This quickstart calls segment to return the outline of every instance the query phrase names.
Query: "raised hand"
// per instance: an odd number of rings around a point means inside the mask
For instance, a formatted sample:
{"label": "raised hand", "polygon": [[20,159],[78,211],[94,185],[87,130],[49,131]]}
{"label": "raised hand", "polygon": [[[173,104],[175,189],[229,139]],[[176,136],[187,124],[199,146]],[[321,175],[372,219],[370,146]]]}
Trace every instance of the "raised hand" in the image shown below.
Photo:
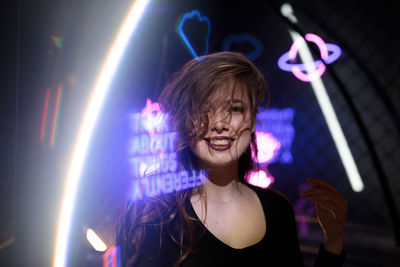
{"label": "raised hand", "polygon": [[328,182],[320,179],[310,178],[305,179],[311,185],[311,189],[301,194],[301,197],[303,197],[310,201],[315,201],[317,219],[324,233],[324,246],[326,250],[336,254],[340,254],[343,248],[343,243],[346,221],[348,202],[340,192],[332,185]]}

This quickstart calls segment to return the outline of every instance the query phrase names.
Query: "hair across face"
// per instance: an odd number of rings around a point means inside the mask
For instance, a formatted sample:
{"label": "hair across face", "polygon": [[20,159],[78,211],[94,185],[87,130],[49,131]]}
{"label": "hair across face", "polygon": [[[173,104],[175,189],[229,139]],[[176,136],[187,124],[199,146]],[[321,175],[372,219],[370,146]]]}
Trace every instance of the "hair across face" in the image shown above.
{"label": "hair across face", "polygon": [[247,89],[241,84],[239,84],[233,80],[228,80],[211,93],[207,101],[203,105],[201,109],[202,116],[201,125],[205,130],[204,136],[200,135],[190,147],[192,151],[197,157],[203,167],[209,168],[215,166],[221,166],[228,165],[239,160],[249,146],[251,140],[251,136],[254,131],[255,127],[251,112],[251,102],[247,93]]}
{"label": "hair across face", "polygon": [[[219,52],[202,57],[198,60],[194,59],[190,61],[174,76],[172,81],[166,86],[160,96],[159,101],[164,112],[169,114],[171,128],[177,133],[177,141],[176,146],[179,153],[187,155],[180,160],[186,161],[184,158],[191,158],[187,165],[193,167],[199,159],[207,162],[214,160],[224,165],[230,160],[234,160],[245,154],[247,158],[244,165],[252,165],[251,153],[249,144],[256,146],[255,141],[254,128],[257,110],[257,106],[263,102],[266,86],[263,76],[253,63],[240,53],[228,52]],[[217,130],[224,122],[228,128],[221,133]],[[186,157],[193,152],[198,157]],[[248,171],[252,167],[246,166],[244,172]],[[217,137],[221,140],[211,140],[211,137]],[[230,149],[224,149],[227,142]],[[226,155],[230,153],[230,159]],[[227,137],[232,139],[223,139]]]}

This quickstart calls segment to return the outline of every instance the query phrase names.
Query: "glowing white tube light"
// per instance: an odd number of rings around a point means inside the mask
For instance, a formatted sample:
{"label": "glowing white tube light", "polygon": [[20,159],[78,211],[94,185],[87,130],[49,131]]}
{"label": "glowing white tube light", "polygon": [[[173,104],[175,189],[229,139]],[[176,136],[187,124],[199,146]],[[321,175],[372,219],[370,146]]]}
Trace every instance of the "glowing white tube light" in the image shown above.
{"label": "glowing white tube light", "polygon": [[[353,191],[360,192],[364,189],[364,184],[361,177],[341,127],[333,107],[321,78],[317,76],[310,81],[310,82],[329,129],[347,175]],[[307,73],[311,76],[316,73],[316,67],[309,48],[305,41],[298,49],[298,52],[301,60],[305,65]],[[293,13],[293,9],[287,7],[288,3],[284,9],[286,12],[281,13],[286,16],[293,22],[297,21]],[[303,37],[295,31],[289,31],[293,42]]]}
{"label": "glowing white tube light", "polygon": [[90,228],[88,228],[86,233],[86,237],[88,241],[96,251],[103,252],[107,250],[107,246],[106,245],[98,235]]}
{"label": "glowing white tube light", "polygon": [[53,267],[64,267],[66,264],[66,259],[71,222],[76,199],[76,195],[83,165],[91,137],[110,84],[121,58],[130,39],[146,7],[150,0],[136,0],[129,11],[128,15],[122,25],[120,29],[99,75],[87,106],[79,132],[67,176],[63,197],[58,225],[53,263]]}

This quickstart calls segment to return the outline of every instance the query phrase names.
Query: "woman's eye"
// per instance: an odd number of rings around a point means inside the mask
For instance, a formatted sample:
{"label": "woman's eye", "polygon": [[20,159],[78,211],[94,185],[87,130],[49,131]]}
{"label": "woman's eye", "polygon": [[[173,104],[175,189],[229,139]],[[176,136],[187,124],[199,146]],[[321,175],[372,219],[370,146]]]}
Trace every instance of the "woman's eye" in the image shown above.
{"label": "woman's eye", "polygon": [[243,108],[241,107],[232,107],[232,112],[236,112],[241,113],[243,112]]}

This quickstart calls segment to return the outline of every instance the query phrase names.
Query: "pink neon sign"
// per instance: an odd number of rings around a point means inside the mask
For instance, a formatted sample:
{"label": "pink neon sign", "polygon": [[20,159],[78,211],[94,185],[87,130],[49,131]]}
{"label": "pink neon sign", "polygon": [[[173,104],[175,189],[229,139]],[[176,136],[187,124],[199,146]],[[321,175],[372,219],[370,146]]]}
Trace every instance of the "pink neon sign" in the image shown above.
{"label": "pink neon sign", "polygon": [[274,178],[270,175],[265,172],[264,170],[259,170],[261,171],[250,173],[248,181],[251,184],[255,186],[263,188],[267,188],[271,186],[274,182]]}
{"label": "pink neon sign", "polygon": [[256,141],[258,150],[257,157],[257,162],[260,163],[267,163],[271,161],[276,157],[277,153],[281,147],[279,140],[275,138],[273,134],[269,133],[261,132],[256,132]]}
{"label": "pink neon sign", "polygon": [[[301,37],[295,40],[292,45],[289,51],[284,54],[279,58],[278,63],[279,68],[285,71],[292,72],[294,76],[301,80],[305,82],[309,82],[314,80],[322,76],[326,69],[325,64],[329,64],[333,62],[340,57],[341,53],[340,47],[334,44],[325,43],[323,39],[315,34],[309,33],[305,35],[305,39]],[[305,73],[306,69],[305,64],[298,64],[290,63],[290,61],[294,61],[297,57],[298,51],[305,42],[305,40],[316,44],[320,52],[320,56],[322,60],[318,60],[313,62],[312,63],[315,69],[315,71],[311,73]]]}

